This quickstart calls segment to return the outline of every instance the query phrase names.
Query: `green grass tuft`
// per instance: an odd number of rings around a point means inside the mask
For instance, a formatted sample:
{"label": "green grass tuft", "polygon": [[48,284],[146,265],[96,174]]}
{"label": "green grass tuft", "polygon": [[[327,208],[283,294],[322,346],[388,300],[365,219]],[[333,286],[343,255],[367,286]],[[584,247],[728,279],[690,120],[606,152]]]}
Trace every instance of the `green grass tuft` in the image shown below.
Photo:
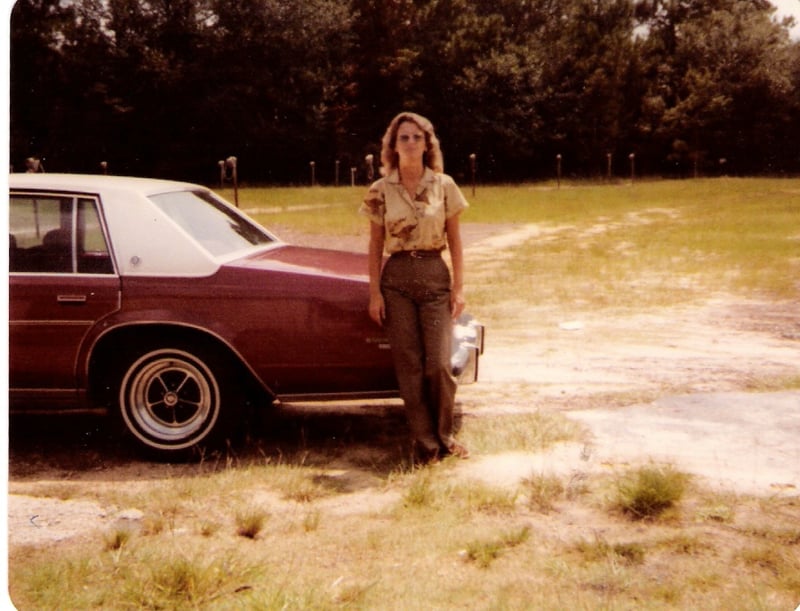
{"label": "green grass tuft", "polygon": [[236,514],[236,531],[239,536],[251,539],[255,539],[263,529],[268,516],[266,512],[258,508],[248,508],[241,511]]}
{"label": "green grass tuft", "polygon": [[522,484],[523,494],[528,498],[528,505],[530,508],[543,513],[547,513],[551,511],[555,508],[555,502],[564,495],[566,489],[560,478],[552,475],[540,474],[534,474],[522,480]]}
{"label": "green grass tuft", "polygon": [[481,568],[488,568],[492,562],[509,549],[517,546],[523,543],[529,538],[530,529],[527,525],[522,527],[509,531],[503,533],[496,537],[488,539],[483,539],[470,542],[461,553],[462,557],[466,560],[474,563]]}
{"label": "green grass tuft", "polygon": [[108,551],[113,551],[120,550],[130,541],[132,534],[130,530],[126,529],[116,529],[105,535],[105,549]]}
{"label": "green grass tuft", "polygon": [[676,471],[670,467],[647,466],[635,469],[626,474],[618,484],[617,506],[626,514],[636,519],[645,519],[656,518],[675,505],[683,496],[689,479],[689,475]]}

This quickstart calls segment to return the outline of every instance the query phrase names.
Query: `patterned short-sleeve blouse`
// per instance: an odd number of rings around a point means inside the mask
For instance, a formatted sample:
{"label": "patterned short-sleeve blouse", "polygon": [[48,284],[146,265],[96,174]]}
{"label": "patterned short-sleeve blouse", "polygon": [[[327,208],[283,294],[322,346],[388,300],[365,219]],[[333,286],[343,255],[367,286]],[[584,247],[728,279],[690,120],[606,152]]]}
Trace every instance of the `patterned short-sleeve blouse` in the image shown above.
{"label": "patterned short-sleeve blouse", "polygon": [[461,212],[468,207],[468,203],[453,179],[448,175],[426,168],[413,200],[404,187],[396,170],[372,184],[359,211],[373,222],[386,227],[385,250],[390,254],[404,250],[442,250],[446,248],[445,221]]}

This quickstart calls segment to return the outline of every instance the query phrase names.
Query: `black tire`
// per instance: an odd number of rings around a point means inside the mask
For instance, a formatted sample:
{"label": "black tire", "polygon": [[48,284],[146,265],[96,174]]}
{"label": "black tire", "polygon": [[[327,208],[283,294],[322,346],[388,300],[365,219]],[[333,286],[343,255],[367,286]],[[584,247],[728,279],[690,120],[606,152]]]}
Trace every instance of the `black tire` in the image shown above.
{"label": "black tire", "polygon": [[119,381],[118,408],[124,427],[142,449],[159,457],[183,457],[199,446],[216,446],[229,434],[241,411],[243,402],[237,391],[231,368],[227,362],[217,357],[209,350],[201,350],[178,346],[151,346],[138,351],[122,365]]}

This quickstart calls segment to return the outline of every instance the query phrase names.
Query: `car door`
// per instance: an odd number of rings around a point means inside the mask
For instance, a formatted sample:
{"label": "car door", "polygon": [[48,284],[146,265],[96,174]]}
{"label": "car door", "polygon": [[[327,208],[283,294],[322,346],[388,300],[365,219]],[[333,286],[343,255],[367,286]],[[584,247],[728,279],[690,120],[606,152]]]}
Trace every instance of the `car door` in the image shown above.
{"label": "car door", "polygon": [[29,395],[33,397],[50,396],[54,401],[74,396],[81,364],[76,361],[80,346],[89,329],[100,319],[119,308],[120,300],[120,283],[104,228],[98,198],[84,195],[11,192],[9,207],[9,384],[12,398]]}

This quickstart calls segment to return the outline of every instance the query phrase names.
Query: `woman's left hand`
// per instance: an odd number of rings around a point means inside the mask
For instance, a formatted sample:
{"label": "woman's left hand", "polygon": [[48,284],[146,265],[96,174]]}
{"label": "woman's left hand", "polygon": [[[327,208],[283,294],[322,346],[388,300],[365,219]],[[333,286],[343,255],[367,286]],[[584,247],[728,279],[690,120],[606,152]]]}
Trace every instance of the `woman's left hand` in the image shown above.
{"label": "woman's left hand", "polygon": [[460,229],[459,214],[455,214],[446,220],[445,226],[452,263],[452,281],[450,301],[450,307],[453,320],[458,319],[464,311],[465,305],[465,300],[463,290],[463,249]]}
{"label": "woman's left hand", "polygon": [[451,290],[450,306],[452,319],[457,320],[463,312],[465,307],[465,301],[463,293],[463,290]]}

